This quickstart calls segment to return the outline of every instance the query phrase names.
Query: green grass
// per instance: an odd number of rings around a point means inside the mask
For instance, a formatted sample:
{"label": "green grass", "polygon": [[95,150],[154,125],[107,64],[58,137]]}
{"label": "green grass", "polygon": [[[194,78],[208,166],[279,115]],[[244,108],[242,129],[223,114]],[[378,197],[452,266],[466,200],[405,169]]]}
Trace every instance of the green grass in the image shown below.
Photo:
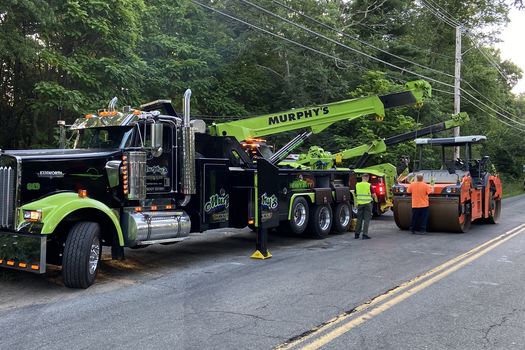
{"label": "green grass", "polygon": [[503,197],[506,198],[512,197],[518,195],[523,194],[525,193],[524,188],[523,179],[518,179],[508,176],[502,175]]}

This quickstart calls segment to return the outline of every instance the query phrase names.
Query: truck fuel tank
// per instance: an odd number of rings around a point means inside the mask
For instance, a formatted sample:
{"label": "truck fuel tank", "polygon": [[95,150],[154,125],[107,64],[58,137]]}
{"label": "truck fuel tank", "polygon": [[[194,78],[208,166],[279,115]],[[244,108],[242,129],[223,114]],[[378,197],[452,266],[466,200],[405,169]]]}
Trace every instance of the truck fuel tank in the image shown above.
{"label": "truck fuel tank", "polygon": [[172,211],[164,211],[124,212],[122,219],[123,228],[125,233],[126,241],[126,246],[130,247],[160,243],[174,242],[178,240],[183,240],[189,235],[191,227],[191,221],[189,216],[184,210],[176,210]]}

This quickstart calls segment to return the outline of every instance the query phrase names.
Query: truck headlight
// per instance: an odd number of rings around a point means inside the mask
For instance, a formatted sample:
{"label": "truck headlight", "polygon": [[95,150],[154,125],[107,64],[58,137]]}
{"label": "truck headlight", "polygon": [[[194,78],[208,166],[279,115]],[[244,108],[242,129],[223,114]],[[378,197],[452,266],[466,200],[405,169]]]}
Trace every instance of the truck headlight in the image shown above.
{"label": "truck headlight", "polygon": [[31,222],[37,222],[41,221],[42,217],[42,211],[40,210],[23,210],[23,216],[24,220]]}

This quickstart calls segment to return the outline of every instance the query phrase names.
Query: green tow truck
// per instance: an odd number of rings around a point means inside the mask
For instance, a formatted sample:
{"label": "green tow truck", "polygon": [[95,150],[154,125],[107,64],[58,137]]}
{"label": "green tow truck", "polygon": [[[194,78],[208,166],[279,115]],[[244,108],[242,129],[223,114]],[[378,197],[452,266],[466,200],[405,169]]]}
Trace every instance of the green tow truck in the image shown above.
{"label": "green tow truck", "polygon": [[[283,169],[276,166],[310,134],[321,131],[334,123],[367,115],[385,118],[385,109],[422,103],[431,93],[430,85],[423,80],[406,84],[405,90],[382,96],[372,96],[258,116],[231,122],[208,125],[190,117],[190,90],[186,91],[183,102],[184,110],[180,116],[169,100],[154,101],[134,109],[127,107],[118,112],[114,99],[106,110],[77,119],[71,128],[74,134],[73,143],[69,149],[17,150],[0,150],[0,267],[45,274],[48,264],[61,266],[65,286],[87,289],[95,280],[103,247],[110,247],[113,260],[124,258],[126,248],[140,248],[155,244],[173,244],[189,238],[190,233],[220,228],[243,228],[252,223],[257,228],[256,251],[253,258],[267,258],[271,256],[266,247],[266,231],[272,227],[284,226],[297,235],[307,234],[315,238],[324,238],[331,232],[347,232],[350,222],[351,200],[348,170],[330,169],[326,170]],[[243,144],[245,140],[298,129],[305,130],[278,151],[265,157],[260,155],[255,157]]]}

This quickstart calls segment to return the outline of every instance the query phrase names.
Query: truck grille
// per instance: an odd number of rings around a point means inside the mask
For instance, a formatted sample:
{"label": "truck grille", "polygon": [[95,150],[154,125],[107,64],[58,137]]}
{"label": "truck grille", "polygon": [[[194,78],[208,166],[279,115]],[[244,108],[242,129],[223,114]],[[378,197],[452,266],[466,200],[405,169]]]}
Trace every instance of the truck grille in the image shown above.
{"label": "truck grille", "polygon": [[13,229],[14,227],[15,197],[15,183],[16,173],[13,167],[4,166],[6,167],[0,167],[0,228],[6,228]]}

